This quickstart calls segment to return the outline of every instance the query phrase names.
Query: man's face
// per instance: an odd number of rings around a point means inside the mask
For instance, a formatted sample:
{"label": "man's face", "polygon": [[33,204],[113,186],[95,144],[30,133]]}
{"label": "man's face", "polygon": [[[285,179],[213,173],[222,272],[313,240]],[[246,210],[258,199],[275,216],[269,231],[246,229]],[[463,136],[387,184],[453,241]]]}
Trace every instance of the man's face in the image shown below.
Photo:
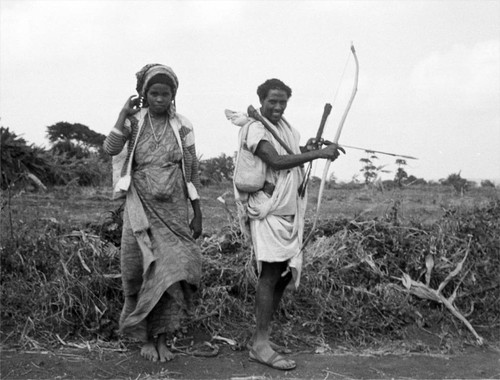
{"label": "man's face", "polygon": [[263,116],[269,120],[274,124],[277,124],[280,120],[287,106],[288,97],[285,91],[277,89],[273,89],[268,92],[266,99],[260,100],[261,106],[261,112]]}

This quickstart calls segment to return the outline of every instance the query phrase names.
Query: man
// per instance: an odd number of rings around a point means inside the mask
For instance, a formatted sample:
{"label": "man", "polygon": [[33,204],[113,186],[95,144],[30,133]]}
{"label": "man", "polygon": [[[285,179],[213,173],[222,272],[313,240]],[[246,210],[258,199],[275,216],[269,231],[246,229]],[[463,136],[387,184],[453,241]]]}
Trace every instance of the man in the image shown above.
{"label": "man", "polygon": [[[263,124],[252,119],[247,119],[240,136],[240,145],[246,136],[246,147],[266,164],[266,181],[262,190],[250,194],[241,192],[235,186],[235,196],[240,205],[240,213],[244,213],[243,219],[248,221],[251,240],[258,266],[259,274],[256,297],[256,330],[249,345],[251,360],[282,370],[289,370],[296,367],[296,363],[286,358],[276,351],[280,348],[270,341],[272,319],[278,308],[285,289],[289,286],[296,288],[299,284],[302,261],[301,249],[306,201],[307,195],[300,197],[297,191],[303,178],[303,164],[319,158],[334,160],[339,156],[338,145],[332,144],[322,149],[317,149],[315,139],[310,139],[304,148],[299,146],[299,133],[287,123],[283,115],[292,92],[288,86],[278,79],[269,79],[257,88],[260,104],[260,114],[270,122],[270,126],[293,154],[289,154],[286,149]],[[240,114],[239,125],[243,126]]]}

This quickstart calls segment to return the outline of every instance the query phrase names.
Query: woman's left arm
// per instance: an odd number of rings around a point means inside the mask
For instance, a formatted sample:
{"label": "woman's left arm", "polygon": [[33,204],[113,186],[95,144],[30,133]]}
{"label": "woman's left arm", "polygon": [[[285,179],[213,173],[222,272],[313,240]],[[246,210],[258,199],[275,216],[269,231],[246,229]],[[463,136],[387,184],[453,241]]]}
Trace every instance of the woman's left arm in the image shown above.
{"label": "woman's left arm", "polygon": [[[202,231],[202,215],[200,203],[200,198],[198,197],[197,199],[191,200],[192,209],[193,209],[194,216],[190,224],[190,228],[192,229],[193,233],[193,238],[197,238],[201,235]],[[191,181],[194,186],[199,194],[201,184],[199,176],[199,164],[198,159],[196,153],[196,149],[194,143],[186,148],[191,156],[191,166],[190,170],[191,176]]]}
{"label": "woman's left arm", "polygon": [[193,218],[190,223],[190,227],[193,232],[193,238],[196,239],[201,235],[202,231],[202,216],[200,204],[200,199],[198,198],[199,199],[191,200],[191,203],[194,215]]}
{"label": "woman's left arm", "polygon": [[195,141],[193,127],[189,120],[182,118],[181,122],[182,126],[179,131],[182,143],[184,157],[183,161],[186,180],[188,188],[188,192],[192,207],[194,216],[189,225],[193,233],[193,238],[198,238],[202,232],[202,216],[199,193],[201,186],[199,175],[199,165],[198,158],[196,154]]}

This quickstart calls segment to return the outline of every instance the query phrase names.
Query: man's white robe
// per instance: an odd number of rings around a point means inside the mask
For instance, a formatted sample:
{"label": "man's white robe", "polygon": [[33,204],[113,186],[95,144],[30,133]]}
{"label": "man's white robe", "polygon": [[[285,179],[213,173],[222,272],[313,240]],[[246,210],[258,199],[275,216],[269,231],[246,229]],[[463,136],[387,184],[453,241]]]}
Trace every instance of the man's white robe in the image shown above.
{"label": "man's white robe", "polygon": [[[304,176],[302,167],[277,171],[267,166],[266,173],[266,180],[276,186],[271,197],[263,191],[258,191],[254,193],[242,193],[235,188],[235,197],[239,205],[239,212],[245,214],[242,218],[248,222],[252,245],[260,271],[262,262],[287,262],[292,272],[294,280],[292,284],[297,288],[299,284],[303,258],[301,250],[304,226],[304,216],[307,198],[307,193],[302,199],[298,194],[298,189]],[[228,116],[235,124],[242,127],[239,135],[241,147],[242,140],[246,135],[246,142],[250,151],[254,153],[259,143],[263,140],[270,142],[281,156],[288,154],[278,141],[273,136],[261,123],[245,118],[243,114],[233,114]],[[301,153],[299,145],[300,134],[283,119],[278,124],[273,126],[275,132],[288,146],[296,155]]]}

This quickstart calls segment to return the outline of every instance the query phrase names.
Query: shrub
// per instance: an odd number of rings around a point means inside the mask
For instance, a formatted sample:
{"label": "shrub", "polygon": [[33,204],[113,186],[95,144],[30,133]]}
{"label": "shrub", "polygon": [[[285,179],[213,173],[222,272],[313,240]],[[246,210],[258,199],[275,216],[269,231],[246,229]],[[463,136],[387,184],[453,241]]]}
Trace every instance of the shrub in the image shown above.
{"label": "shrub", "polygon": [[83,186],[109,186],[111,182],[111,161],[98,153],[87,152],[85,156],[78,159],[76,155],[58,154],[32,145],[28,145],[24,139],[19,137],[8,129],[1,127],[0,131],[1,135],[1,163],[2,171],[0,183],[1,188],[5,190],[10,186],[25,187],[31,182],[29,175],[34,175],[44,186],[53,186],[73,184]]}
{"label": "shrub", "polygon": [[470,184],[467,180],[461,177],[460,172],[456,173],[454,173],[449,175],[446,179],[440,181],[444,185],[449,185],[453,186],[453,187],[458,194],[460,194],[468,190]]}
{"label": "shrub", "polygon": [[115,331],[121,305],[121,285],[119,277],[119,265],[118,250],[112,245],[102,240],[97,236],[81,231],[72,231],[69,226],[43,222],[38,225],[21,225],[17,232],[25,237],[18,245],[11,241],[1,248],[1,278],[0,282],[2,303],[1,316],[3,321],[10,321],[10,327],[18,337],[22,334],[27,336],[42,337],[54,341],[56,333],[64,337],[88,336],[93,333],[104,338],[116,338]]}
{"label": "shrub", "polygon": [[481,183],[481,187],[491,188],[495,188],[495,184],[492,181],[488,180],[482,180]]}
{"label": "shrub", "polygon": [[0,127],[0,139],[1,145],[0,149],[1,155],[1,169],[0,185],[3,190],[12,185],[17,184],[22,186],[29,182],[28,174],[34,175],[43,182],[51,171],[51,166],[43,150],[33,145],[28,145],[25,140],[9,130],[8,128]]}
{"label": "shrub", "polygon": [[223,152],[220,156],[203,160],[200,160],[200,179],[204,185],[208,185],[216,183],[220,183],[224,181],[228,181],[232,180],[234,169],[234,162],[233,157],[225,155]]}

